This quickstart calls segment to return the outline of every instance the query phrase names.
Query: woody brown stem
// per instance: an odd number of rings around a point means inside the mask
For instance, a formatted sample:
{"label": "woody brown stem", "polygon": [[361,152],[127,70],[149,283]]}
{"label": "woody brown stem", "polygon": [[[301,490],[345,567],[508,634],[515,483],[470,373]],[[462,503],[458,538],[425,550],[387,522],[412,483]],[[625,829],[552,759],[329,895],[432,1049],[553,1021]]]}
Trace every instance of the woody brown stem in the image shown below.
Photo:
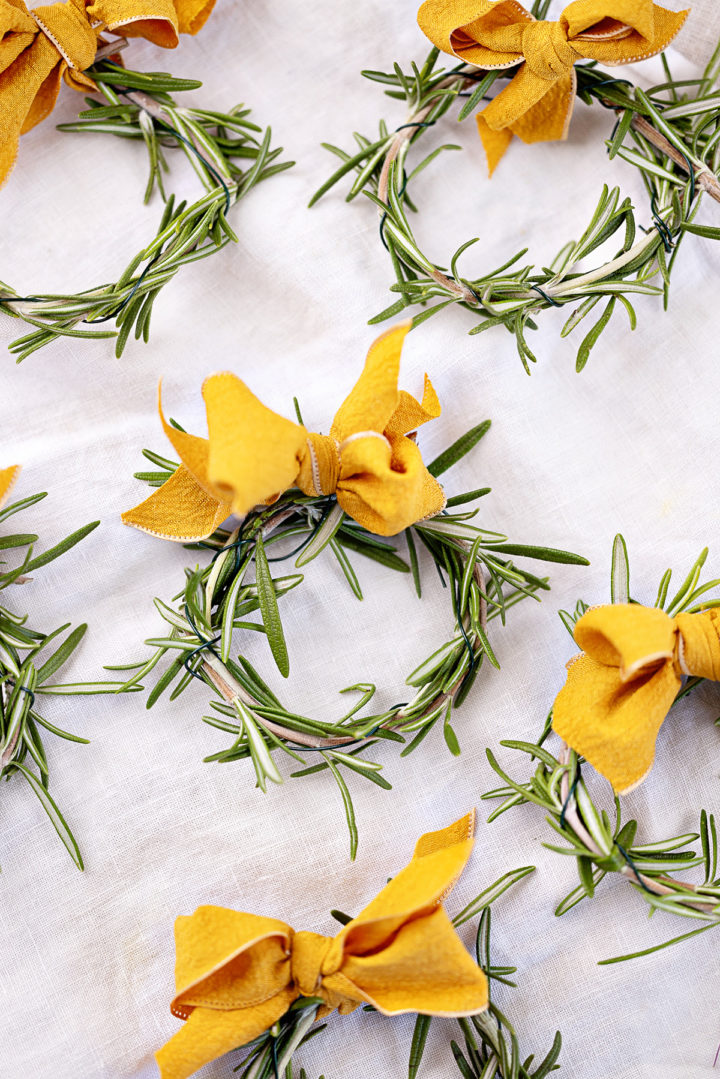
{"label": "woody brown stem", "polygon": [[[644,116],[635,115],[632,121],[632,127],[641,134],[653,145],[659,149],[677,165],[687,173],[689,173],[688,161],[662,133],[656,130]],[[690,166],[696,183],[715,200],[720,202],[720,183],[716,177],[709,168],[699,168],[691,162]]]}
{"label": "woody brown stem", "polygon": [[126,38],[120,36],[115,42],[109,41],[104,42],[98,49],[95,55],[94,63],[97,63],[124,50],[127,46],[128,42]]}

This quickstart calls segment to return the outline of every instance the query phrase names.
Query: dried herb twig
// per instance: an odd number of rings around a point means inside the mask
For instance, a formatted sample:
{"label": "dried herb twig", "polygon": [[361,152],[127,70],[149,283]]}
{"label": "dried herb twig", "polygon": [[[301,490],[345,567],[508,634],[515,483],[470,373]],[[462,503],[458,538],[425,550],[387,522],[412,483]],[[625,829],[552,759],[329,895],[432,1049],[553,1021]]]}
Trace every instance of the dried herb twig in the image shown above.
{"label": "dried herb twig", "polygon": [[[603,312],[578,347],[576,370],[581,371],[618,305],[625,309],[632,330],[637,324],[632,295],[662,295],[667,308],[671,271],[682,240],[689,233],[720,240],[720,228],[694,223],[703,192],[720,202],[720,97],[715,86],[720,66],[720,45],[702,76],[694,80],[673,81],[665,60],[667,80],[646,92],[590,63],[576,65],[578,94],[587,104],[597,104],[615,113],[616,125],[606,144],[610,157],[620,156],[639,170],[648,193],[651,218],[647,228],[639,223],[631,200],[605,185],[590,222],[579,240],[565,244],[547,268],[523,262],[527,247],[512,255],[499,267],[471,278],[460,272],[460,258],[480,237],[463,242],[443,267],[420,249],[408,216],[416,207],[411,196],[414,179],[444,151],[461,149],[452,143],[440,146],[411,168],[409,160],[410,149],[461,100],[458,121],[476,112],[495,82],[513,75],[513,71],[481,71],[464,63],[447,70],[436,67],[439,52],[433,48],[422,67],[413,64],[407,73],[396,64],[392,72],[364,71],[363,76],[388,87],[387,96],[407,103],[409,115],[394,131],[382,120],[377,139],[354,134],[359,149],[353,153],[333,145],[323,144],[343,163],[312,197],[311,206],[344,177],[354,177],[346,201],[363,194],[379,207],[381,239],[390,256],[396,280],[389,290],[399,297],[369,322],[378,323],[412,307],[423,308],[414,318],[415,325],[457,303],[481,319],[468,333],[473,334],[501,325],[515,336],[518,352],[527,372],[536,358],[527,342],[527,331],[537,329],[536,315],[551,307],[572,307],[560,335],[569,335],[599,304]],[[620,245],[609,261],[603,253],[590,270],[580,265],[618,234]],[[532,8],[536,17],[543,18],[548,4],[540,0]]]}
{"label": "dried herb twig", "polygon": [[[390,788],[380,764],[366,755],[380,740],[403,744],[401,756],[412,752],[438,724],[451,753],[460,754],[460,745],[451,720],[484,664],[498,665],[489,638],[489,622],[499,618],[503,623],[510,606],[549,587],[546,580],[514,565],[514,556],[585,565],[587,560],[564,551],[509,543],[506,537],[470,524],[478,510],[456,512],[456,508],[487,493],[487,488],[450,498],[448,512],[418,523],[404,533],[409,561],[401,558],[395,546],[364,530],[342,512],[334,497],[312,497],[290,490],[270,507],[259,507],[231,532],[222,530],[194,549],[206,549],[212,557],[204,565],[186,569],[185,586],[170,605],[156,599],[155,604],[167,627],[166,633],[145,642],[153,651],[147,660],[117,668],[133,671],[126,684],[131,689],[160,664],[168,663],[148,696],[148,708],[170,687],[173,700],[198,678],[213,689],[212,712],[203,721],[232,737],[231,745],[205,759],[226,764],[250,757],[260,789],[283,780],[273,755],[280,751],[302,766],[293,777],[328,770],[339,788],[349,828],[353,858],[359,841],[352,798],[345,776],[350,771],[386,790]],[[324,551],[335,557],[356,597],[363,593],[349,554],[357,553],[397,571],[412,574],[418,596],[421,592],[420,551],[428,553],[448,591],[456,627],[448,640],[407,677],[410,699],[378,712],[366,713],[377,687],[363,680],[341,692],[357,694],[357,700],[336,722],[297,714],[277,697],[244,655],[232,656],[235,632],[264,632],[278,669],[287,677],[290,661],[277,600],[303,581],[300,572],[272,577],[271,564],[293,557],[299,570]],[[436,477],[469,451],[488,430],[489,422],[476,426],[428,467]],[[147,450],[144,455],[161,471],[137,474],[151,484],[161,485],[176,465]],[[261,622],[247,620],[259,610]],[[316,756],[306,767],[307,754]]]}
{"label": "dried herb twig", "polygon": [[[293,162],[278,162],[282,148],[271,148],[271,128],[263,129],[249,119],[250,110],[239,105],[226,112],[178,106],[173,95],[198,88],[203,84],[157,72],[135,73],[105,58],[88,70],[104,99],[85,98],[89,108],[73,123],[60,125],[60,130],[111,135],[145,142],[149,164],[146,203],[156,188],[166,202],[156,235],[130,262],[117,281],[74,293],[20,293],[0,281],[0,309],[35,328],[8,346],[19,362],[59,337],[116,339],[116,355],[121,356],[131,334],[148,342],[153,305],[160,291],[183,267],[213,254],[238,238],[228,222],[228,211],[262,181],[292,166]],[[190,205],[165,192],[162,174],[168,170],[166,150],[180,149],[190,161],[206,193]]]}
{"label": "dried herb twig", "polygon": [[[516,782],[500,765],[491,751],[486,751],[491,765],[506,785],[483,794],[483,799],[501,799],[501,805],[490,814],[491,821],[515,806],[531,802],[545,809],[550,826],[566,845],[545,844],[549,849],[576,859],[580,884],[559,903],[555,914],[564,915],[584,899],[593,897],[600,882],[609,874],[619,874],[633,885],[652,911],[661,910],[681,917],[702,920],[702,926],[644,950],[602,961],[607,964],[650,954],[720,925],[720,885],[717,832],[713,813],[701,810],[699,831],[645,844],[636,844],[637,821],[623,821],[620,800],[615,796],[613,816],[595,806],[581,771],[582,759],[562,741],[555,755],[544,745],[551,732],[552,712],[537,744],[505,739],[500,745],[528,755],[538,763],[530,781]],[[699,556],[676,594],[669,598],[670,569],[662,577],[655,605],[674,616],[683,611],[693,612],[720,605],[720,599],[707,599],[707,593],[720,587],[720,578],[700,583],[701,572],[708,553],[706,548]],[[612,602],[632,602],[629,591],[629,572],[625,542],[619,535],[614,543],[611,582]],[[671,872],[703,866],[705,879],[699,884],[678,880]],[[580,601],[572,613],[560,612],[569,631],[589,606]],[[685,696],[704,680],[694,677],[687,679],[676,700]],[[685,847],[700,839],[701,854]]]}

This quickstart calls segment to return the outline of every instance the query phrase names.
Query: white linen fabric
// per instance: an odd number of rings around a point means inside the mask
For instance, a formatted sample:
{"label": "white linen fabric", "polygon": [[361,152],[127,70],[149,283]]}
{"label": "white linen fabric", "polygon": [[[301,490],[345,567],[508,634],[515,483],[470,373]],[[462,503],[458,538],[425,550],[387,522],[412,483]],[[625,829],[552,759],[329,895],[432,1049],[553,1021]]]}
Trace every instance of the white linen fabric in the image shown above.
{"label": "white linen fabric", "polygon": [[[536,738],[575,649],[556,613],[577,600],[608,601],[611,539],[620,529],[629,541],[633,596],[649,603],[668,564],[682,574],[704,544],[711,544],[708,569],[720,576],[718,490],[716,478],[720,251],[709,241],[691,236],[676,261],[669,312],[653,299],[639,298],[635,333],[618,313],[580,376],[573,369],[581,331],[561,341],[562,312],[544,313],[532,342],[540,360],[528,379],[504,329],[469,338],[469,313],[450,310],[409,335],[401,383],[417,394],[428,370],[445,407],[419,437],[427,461],[475,423],[490,416],[494,426],[478,449],[445,477],[449,493],[489,485],[478,520],[518,541],[567,547],[591,558],[590,568],[550,567],[552,593],[512,609],[505,629],[493,622],[492,640],[503,669],[485,671],[455,719],[463,756],[451,758],[438,730],[402,762],[393,746],[375,751],[394,790],[353,781],[361,848],[353,866],[338,792],[323,773],[259,794],[247,763],[222,766],[202,761],[228,741],[201,721],[210,695],[200,684],[147,712],[143,695],[49,700],[47,716],[92,741],[84,747],[48,739],[53,790],[83,848],[87,870],[76,871],[30,791],[18,779],[3,787],[0,852],[0,1078],[14,1079],[153,1079],[153,1053],[178,1027],[168,1008],[173,989],[173,918],[207,902],[285,918],[298,928],[334,933],[331,906],[355,912],[408,860],[416,837],[467,812],[496,781],[484,754],[489,745],[518,777],[530,774],[526,760],[498,747],[500,738]],[[168,414],[203,433],[202,378],[216,368],[235,370],[268,405],[289,415],[297,393],[308,425],[324,431],[358,374],[375,331],[366,320],[390,302],[391,268],[378,240],[376,211],[364,198],[346,206],[342,185],[310,212],[305,203],[336,164],[320,142],[351,146],[353,129],[371,135],[380,116],[399,126],[404,111],[359,73],[423,58],[428,46],[415,24],[416,2],[224,2],[201,34],[168,55],[137,41],[125,54],[130,66],[202,78],[205,86],[186,99],[214,108],[244,100],[298,165],[261,186],[231,213],[240,244],[179,274],[157,301],[150,346],[132,344],[118,361],[111,342],[60,341],[17,367],[5,353],[0,378],[0,465],[24,464],[17,495],[50,492],[21,522],[49,544],[90,519],[103,519],[88,541],[6,599],[46,627],[87,620],[91,629],[65,678],[100,678],[103,664],[140,658],[143,639],[163,629],[151,599],[172,597],[192,554],[122,526],[118,514],[145,495],[133,474],[144,446],[167,450],[155,410],[157,380],[163,375]],[[564,1035],[561,1074],[578,1079],[700,1079],[709,1074],[720,1032],[717,941],[711,933],[633,963],[598,967],[598,960],[656,944],[695,926],[660,914],[649,923],[641,897],[617,878],[561,920],[553,908],[575,884],[575,865],[540,846],[552,833],[531,805],[479,826],[476,853],[448,905],[454,910],[511,867],[534,863],[538,870],[496,905],[494,951],[497,962],[518,965],[518,988],[496,990],[528,1053],[544,1054],[557,1027]],[[466,269],[498,264],[525,245],[540,265],[585,227],[605,179],[645,205],[640,177],[604,150],[613,117],[578,104],[567,143],[513,146],[490,182],[473,122],[427,134],[427,146],[458,141],[463,153],[441,156],[417,183],[419,239],[441,261],[473,234],[482,239],[466,256]],[[140,205],[146,167],[143,147],[118,140],[58,133],[53,123],[72,119],[82,100],[65,88],[52,119],[22,139],[19,163],[3,192],[3,277],[20,291],[77,289],[113,279],[153,232],[161,207]],[[380,706],[402,698],[404,677],[452,629],[448,598],[427,564],[425,598],[417,601],[408,578],[354,559],[367,598],[355,601],[337,567],[324,557],[308,568],[304,585],[281,602],[293,666],[287,684],[276,674],[259,634],[241,645],[288,702],[323,716],[338,715],[338,690],[359,680],[377,681]],[[701,805],[718,812],[718,686],[708,685],[676,708],[660,734],[657,764],[648,780],[622,802],[643,840],[695,830]],[[300,1054],[310,1077],[379,1079],[406,1075],[412,1017],[390,1020],[361,1011],[335,1021]],[[449,1044],[455,1023],[435,1022],[421,1074],[429,1079],[455,1075]],[[203,1079],[231,1079],[231,1056],[206,1067]],[[654,61],[631,72],[647,86],[663,77]],[[25,329],[3,316],[0,329],[4,345]],[[180,165],[175,183],[188,195],[197,189]],[[718,224],[720,207],[707,203],[699,220]],[[694,70],[674,53],[678,73]]]}
{"label": "white linen fabric", "polygon": [[667,6],[676,10],[684,10],[690,7],[690,14],[676,42],[677,49],[696,64],[701,65],[707,64],[716,47],[720,38],[720,3],[716,0],[698,0],[691,4],[678,0],[668,0]]}

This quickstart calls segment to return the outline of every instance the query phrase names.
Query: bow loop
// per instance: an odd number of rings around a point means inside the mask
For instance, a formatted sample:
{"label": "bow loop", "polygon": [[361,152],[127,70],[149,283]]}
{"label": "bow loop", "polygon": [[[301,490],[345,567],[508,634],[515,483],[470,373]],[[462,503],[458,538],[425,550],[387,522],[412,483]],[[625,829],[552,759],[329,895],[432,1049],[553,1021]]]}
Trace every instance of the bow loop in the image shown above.
{"label": "bow loop", "polygon": [[491,174],[515,135],[528,143],[566,138],[575,98],[574,64],[583,58],[613,65],[636,62],[663,51],[683,25],[689,11],[672,12],[649,0],[573,0],[556,21],[538,21],[515,0],[425,0],[418,13],[419,26],[436,47],[467,63],[486,69],[518,68],[509,82],[476,118]]}
{"label": "bow loop", "polygon": [[156,1055],[163,1079],[185,1079],[205,1064],[233,1048],[251,1042],[274,1024],[299,997],[319,997],[326,1002],[319,1015],[337,1008],[342,1015],[365,1002],[390,1015],[411,1011],[432,1015],[464,1016],[483,1011],[488,1001],[486,976],[466,951],[441,904],[462,871],[472,849],[473,812],[446,829],[426,835],[418,842],[412,861],[333,939],[308,931],[295,932],[284,922],[216,907],[201,907],[190,917],[179,917],[176,922],[177,992],[171,1011],[186,1023]]}
{"label": "bow loop", "polygon": [[315,433],[264,406],[241,380],[227,372],[209,376],[203,387],[208,422],[209,440],[178,431],[161,417],[165,431],[181,459],[181,466],[164,485],[138,506],[122,515],[123,522],[153,534],[178,541],[199,540],[209,536],[232,512],[242,517],[256,506],[271,503],[292,486],[313,497],[336,494],[341,508],[370,532],[390,536],[443,509],[446,501],[441,487],[424,466],[419,450],[409,432],[441,413],[437,396],[427,377],[421,402],[397,387],[401,349],[410,324],[402,324],[380,337],[370,349],[362,376],[337,413],[328,436]]}
{"label": "bow loop", "polygon": [[618,793],[628,793],[644,779],[652,766],[658,732],[682,685],[683,674],[720,681],[720,614],[715,610],[669,617],[664,611],[635,604],[620,604],[591,609],[577,621],[574,636],[584,653],[569,662],[567,681],[555,700],[552,723],[557,733],[609,780]]}
{"label": "bow loop", "polygon": [[565,27],[559,22],[535,21],[529,23],[524,27],[522,37],[522,52],[529,69],[539,78],[548,81],[553,81],[569,74],[577,57],[577,53],[569,43]]}
{"label": "bow loop", "polygon": [[575,641],[585,653],[597,662],[605,666],[618,668],[620,680],[626,682],[673,658],[677,649],[676,633],[677,629],[673,620],[662,609],[645,607],[638,604],[618,604],[590,609],[578,622],[575,629]]}

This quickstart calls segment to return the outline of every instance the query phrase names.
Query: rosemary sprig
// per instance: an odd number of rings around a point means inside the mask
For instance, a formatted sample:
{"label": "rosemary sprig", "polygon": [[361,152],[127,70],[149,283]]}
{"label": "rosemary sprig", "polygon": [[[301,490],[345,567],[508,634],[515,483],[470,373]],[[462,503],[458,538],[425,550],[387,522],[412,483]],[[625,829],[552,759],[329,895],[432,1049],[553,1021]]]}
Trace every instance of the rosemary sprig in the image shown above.
{"label": "rosemary sprig", "polygon": [[[561,1048],[561,1034],[557,1032],[551,1048],[544,1060],[533,1067],[533,1056],[521,1062],[517,1036],[509,1020],[491,999],[487,1012],[467,1019],[458,1019],[463,1047],[453,1040],[450,1048],[463,1079],[543,1079],[559,1067],[557,1063]],[[300,998],[275,1026],[249,1046],[239,1047],[247,1053],[233,1071],[240,1072],[240,1079],[292,1079],[293,1054],[301,1047],[324,1030],[327,1024],[314,1022],[322,999]],[[508,977],[516,972],[516,967],[492,965],[490,955],[491,906],[506,891],[533,871],[535,867],[529,866],[509,871],[478,895],[452,920],[456,928],[478,916],[475,950],[477,962],[490,981],[514,988]],[[417,1079],[433,1018],[418,1014],[412,1039],[408,1069],[408,1079]],[[343,924],[350,920],[348,915],[333,910],[332,915]],[[374,1011],[369,1005],[363,1010]]]}
{"label": "rosemary sprig", "polygon": [[[512,76],[513,70],[484,72],[463,63],[447,70],[437,67],[438,50],[433,49],[420,69],[414,62],[407,73],[396,64],[392,72],[364,71],[363,76],[387,87],[387,96],[407,103],[408,118],[393,131],[382,119],[377,139],[354,134],[359,149],[352,153],[330,144],[323,144],[342,164],[312,197],[311,206],[344,177],[354,177],[346,201],[364,193],[380,211],[380,237],[389,254],[396,279],[389,289],[399,297],[369,322],[381,322],[412,306],[423,308],[414,318],[415,325],[457,303],[481,319],[468,333],[475,334],[501,324],[516,338],[517,349],[527,373],[536,358],[527,341],[527,331],[537,329],[536,316],[547,308],[572,306],[560,335],[568,336],[596,307],[602,313],[578,346],[576,367],[579,372],[616,309],[624,308],[632,330],[637,324],[633,295],[661,295],[667,308],[671,271],[681,242],[688,232],[720,240],[720,228],[694,223],[703,191],[720,202],[720,101],[715,82],[720,63],[720,45],[700,79],[665,82],[646,92],[590,63],[576,66],[578,94],[585,102],[612,110],[618,119],[607,145],[610,158],[619,156],[640,170],[648,194],[652,220],[646,228],[639,222],[630,199],[621,197],[620,189],[604,187],[591,220],[579,240],[565,244],[547,268],[523,261],[527,247],[508,258],[501,266],[472,278],[460,274],[459,259],[480,237],[467,240],[450,256],[448,269],[420,250],[407,214],[416,209],[411,196],[412,181],[443,151],[461,149],[451,143],[439,147],[410,168],[409,150],[459,101],[458,121],[476,112],[495,82]],[[580,264],[616,235],[620,244],[613,257],[581,271]],[[543,3],[534,4],[533,13],[541,19]]]}
{"label": "rosemary sprig", "polygon": [[[201,87],[199,81],[174,78],[166,73],[129,71],[106,58],[87,71],[97,84],[103,100],[86,97],[88,107],[74,123],[59,125],[64,131],[103,134],[144,141],[148,153],[149,175],[145,193],[146,203],[156,188],[166,202],[156,235],[129,263],[116,282],[95,286],[78,293],[20,293],[0,281],[0,309],[34,328],[8,346],[19,362],[59,337],[88,338],[116,338],[116,356],[121,356],[131,334],[148,342],[153,305],[162,288],[185,266],[214,254],[238,238],[227,220],[228,211],[260,182],[292,166],[293,162],[278,162],[282,148],[271,148],[271,128],[263,129],[249,119],[250,110],[238,105],[226,112],[179,106],[173,94]],[[190,204],[166,193],[162,174],[168,170],[166,150],[180,149],[192,164],[205,193]],[[117,328],[104,328],[108,322]]]}
{"label": "rosemary sprig", "polygon": [[[15,775],[22,776],[37,797],[74,862],[82,870],[83,862],[78,845],[59,807],[50,793],[49,765],[44,743],[44,732],[75,742],[87,744],[87,740],[59,728],[39,712],[39,699],[44,696],[61,695],[80,695],[117,692],[119,682],[56,683],[51,679],[69,660],[84,637],[87,627],[84,623],[72,629],[67,623],[48,633],[30,627],[28,615],[22,615],[0,602],[0,779],[8,780]],[[0,550],[21,553],[18,566],[6,568],[7,563],[0,563],[0,593],[11,586],[23,586],[25,591],[33,579],[31,574],[67,552],[96,528],[100,522],[93,522],[74,532],[58,544],[38,554],[33,553],[38,535],[25,533],[0,536]],[[0,510],[0,523],[46,498],[46,492],[26,497]]]}
{"label": "rosemary sprig", "polygon": [[[343,513],[334,497],[310,497],[291,490],[269,507],[259,507],[231,532],[222,529],[197,549],[206,549],[212,557],[204,564],[186,570],[185,586],[169,605],[156,598],[155,604],[166,625],[166,632],[145,642],[153,650],[148,659],[118,669],[133,671],[125,685],[132,689],[156,668],[164,667],[148,698],[148,708],[172,685],[171,699],[177,698],[196,677],[212,688],[216,697],[203,721],[233,738],[229,747],[212,754],[205,760],[226,763],[251,758],[259,789],[284,781],[274,757],[280,751],[302,766],[292,777],[328,770],[340,790],[350,834],[351,854],[354,858],[359,838],[347,772],[354,773],[384,789],[390,788],[379,763],[367,754],[380,740],[402,744],[401,757],[413,751],[438,726],[451,753],[460,754],[459,740],[451,721],[454,710],[461,705],[483,665],[498,666],[489,638],[489,622],[504,619],[511,606],[548,588],[547,580],[514,565],[514,556],[583,565],[587,560],[564,551],[509,543],[505,536],[470,524],[478,511],[447,512],[420,522],[404,533],[409,561],[400,556],[396,546],[370,534]],[[358,694],[358,699],[338,720],[330,722],[298,714],[274,694],[245,656],[231,656],[236,631],[261,631],[281,673],[287,675],[290,664],[277,600],[302,582],[302,573],[272,576],[270,566],[293,556],[298,570],[325,551],[335,557],[357,598],[363,594],[349,555],[356,553],[411,576],[421,596],[421,567],[418,548],[428,553],[448,592],[456,625],[448,640],[409,675],[410,699],[381,712],[366,712],[377,688],[370,682],[357,683],[340,692]],[[469,451],[487,431],[489,423],[479,424],[428,467],[438,476]],[[166,481],[175,465],[147,450],[144,455],[160,470],[137,476],[156,486]],[[482,489],[450,500],[449,505],[457,507],[486,493]],[[247,620],[258,611],[260,622]],[[316,758],[306,765],[308,753]]]}
{"label": "rosemary sprig", "polygon": [[[596,807],[581,771],[583,760],[563,742],[555,755],[544,745],[551,731],[552,712],[537,743],[505,740],[500,745],[528,755],[537,763],[533,776],[525,782],[517,782],[501,766],[488,748],[489,763],[506,785],[483,794],[483,799],[502,801],[488,818],[490,822],[511,808],[530,802],[545,810],[547,823],[566,844],[544,843],[549,849],[576,859],[580,884],[558,903],[555,914],[564,915],[584,899],[593,897],[600,882],[609,874],[618,874],[630,882],[653,912],[659,910],[705,923],[697,928],[644,950],[602,961],[605,965],[647,955],[720,925],[720,876],[718,872],[718,842],[714,814],[700,811],[699,831],[639,845],[635,841],[637,821],[623,821],[620,801],[615,795],[613,815]],[[694,612],[720,605],[720,599],[707,599],[707,593],[720,587],[720,579],[699,582],[708,551],[703,550],[676,593],[669,597],[670,569],[662,577],[655,605],[673,615],[686,611]],[[627,552],[623,536],[615,537],[611,576],[611,602],[637,602],[630,597]],[[674,871],[686,870],[702,865],[705,875],[701,884],[688,883],[668,874]],[[570,634],[577,619],[587,610],[587,604],[580,600],[573,612],[559,612]],[[685,696],[704,679],[689,677],[677,696],[676,701]],[[700,839],[701,854],[686,847]]]}

